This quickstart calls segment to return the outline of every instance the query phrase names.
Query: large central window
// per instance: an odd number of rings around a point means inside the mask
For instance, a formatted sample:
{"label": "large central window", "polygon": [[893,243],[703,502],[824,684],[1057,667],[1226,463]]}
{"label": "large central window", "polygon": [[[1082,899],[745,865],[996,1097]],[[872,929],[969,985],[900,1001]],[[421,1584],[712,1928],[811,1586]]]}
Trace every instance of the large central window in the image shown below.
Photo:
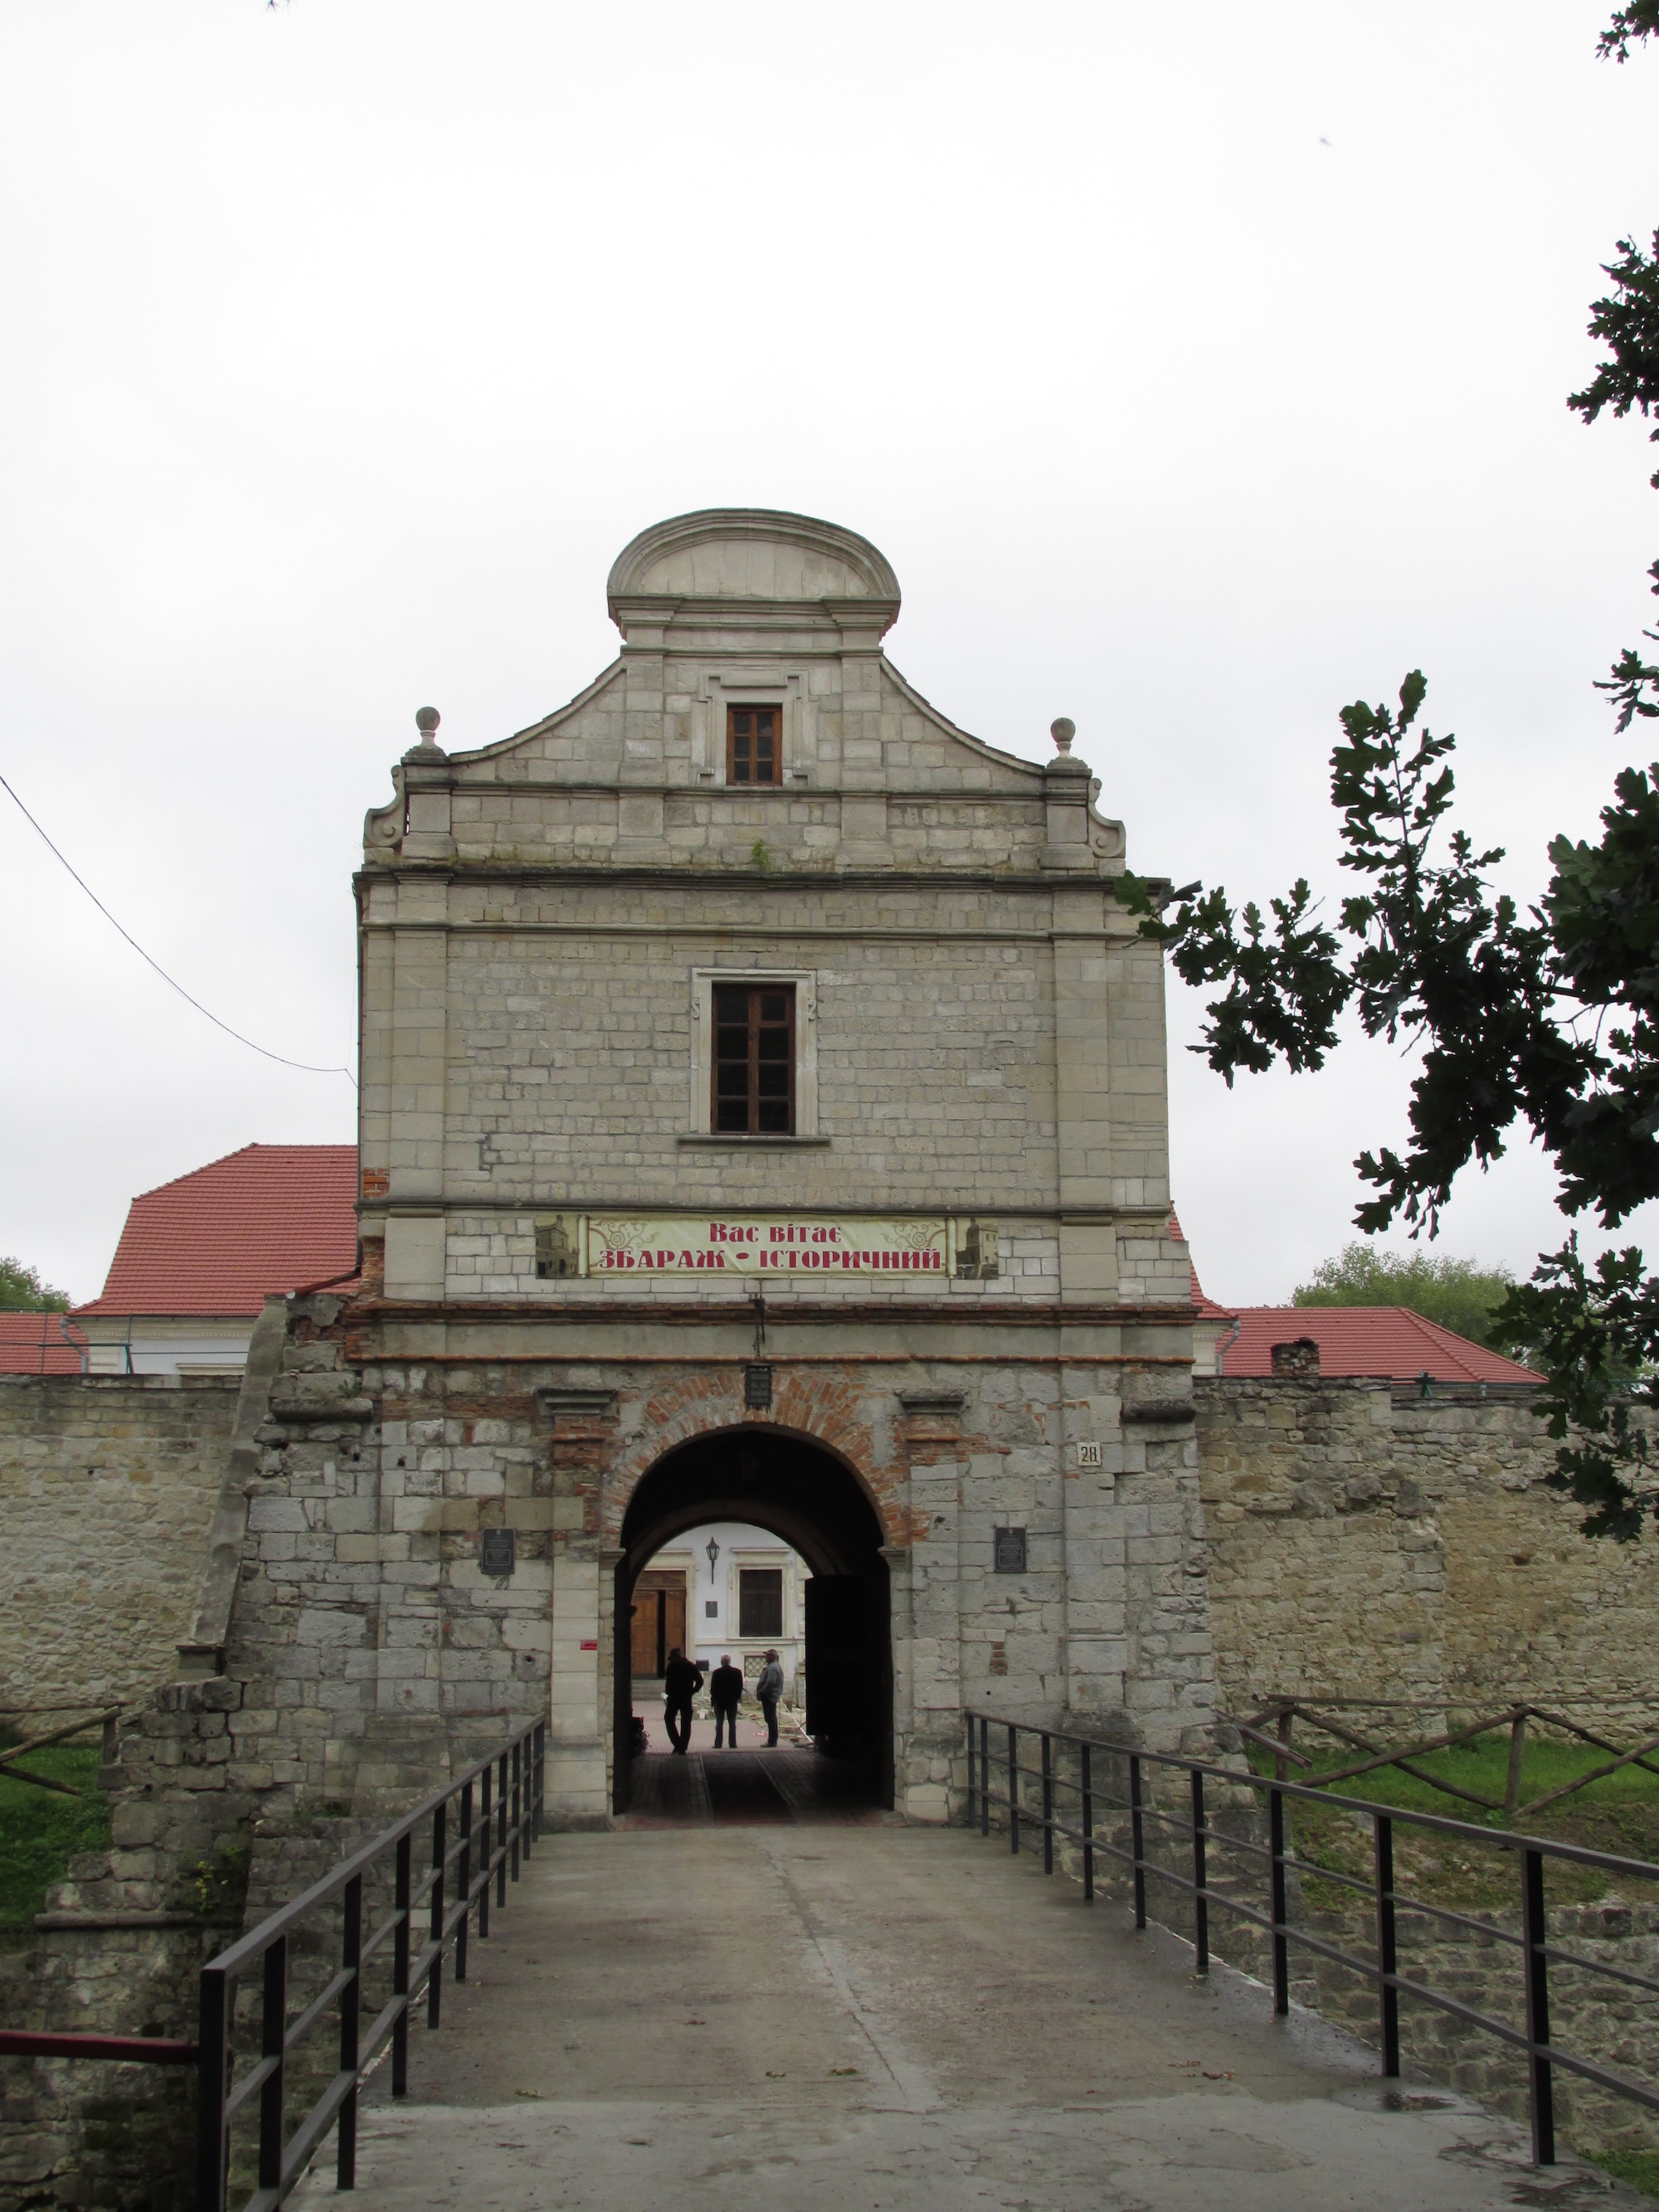
{"label": "large central window", "polygon": [[728,708],[727,720],[727,783],[780,785],[781,781],[781,708],[775,705]]}
{"label": "large central window", "polygon": [[791,985],[716,985],[713,994],[714,1029],[712,1127],[716,1133],[793,1134],[794,1131],[794,987]]}

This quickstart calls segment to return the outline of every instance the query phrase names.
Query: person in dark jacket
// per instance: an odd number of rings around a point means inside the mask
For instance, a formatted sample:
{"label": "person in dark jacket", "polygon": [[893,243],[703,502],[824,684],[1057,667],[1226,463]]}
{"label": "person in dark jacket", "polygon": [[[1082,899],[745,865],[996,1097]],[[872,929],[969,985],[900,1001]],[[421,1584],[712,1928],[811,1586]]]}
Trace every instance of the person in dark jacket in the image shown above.
{"label": "person in dark jacket", "polygon": [[777,1707],[784,1686],[784,1678],[776,1650],[768,1650],[764,1656],[765,1662],[757,1682],[757,1693],[767,1724],[769,1747],[776,1747],[779,1741]]}
{"label": "person in dark jacket", "polygon": [[702,1668],[683,1656],[678,1646],[670,1651],[665,1674],[665,1723],[673,1753],[684,1756],[689,1745],[692,1723],[692,1699],[704,1681]]}
{"label": "person in dark jacket", "polygon": [[715,1727],[715,1748],[722,1747],[722,1728],[726,1732],[726,1747],[736,1748],[736,1725],[738,1705],[744,1686],[742,1672],[733,1666],[729,1655],[722,1655],[720,1664],[708,1677]]}

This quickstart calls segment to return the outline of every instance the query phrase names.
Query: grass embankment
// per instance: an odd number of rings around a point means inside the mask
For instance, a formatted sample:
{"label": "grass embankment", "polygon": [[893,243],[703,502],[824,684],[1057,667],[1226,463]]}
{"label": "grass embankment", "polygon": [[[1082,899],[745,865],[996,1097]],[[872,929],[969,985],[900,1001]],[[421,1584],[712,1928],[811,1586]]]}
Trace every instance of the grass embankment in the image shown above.
{"label": "grass embankment", "polygon": [[[22,1763],[28,1770],[64,1783],[84,1793],[75,1799],[0,1776],[0,1941],[15,1941],[31,1929],[33,1916],[43,1908],[46,1888],[64,1878],[73,1855],[108,1846],[110,1837],[108,1801],[96,1785],[101,1754],[95,1736],[92,1741],[62,1744],[28,1754]],[[20,1741],[15,1731],[0,1741],[0,1748]]]}
{"label": "grass embankment", "polygon": [[[1506,1828],[1637,1859],[1659,1863],[1659,1776],[1628,1766],[1512,1823],[1500,1811],[1488,1813],[1395,1768],[1384,1767],[1336,1785],[1344,1796],[1500,1829]],[[1401,1824],[1394,1832],[1397,1883],[1404,1890],[1431,1877],[1434,1901],[1463,1908],[1512,1909],[1517,1905],[1514,1858],[1510,1853]],[[1297,1856],[1364,1879],[1370,1876],[1370,1823],[1349,1813],[1293,1800],[1290,1808]],[[1458,1747],[1416,1756],[1413,1765],[1477,1796],[1502,1800],[1507,1775],[1510,1735],[1503,1729]],[[1610,1755],[1587,1745],[1531,1737],[1526,1747],[1520,1798],[1522,1805],[1607,1764]],[[1553,1861],[1546,1874],[1551,1903],[1595,1902],[1618,1886],[1600,1872]],[[1308,1878],[1304,1889],[1310,1905],[1340,1910],[1353,1894]],[[1305,1743],[1297,1747],[1315,1759],[1316,1771],[1333,1771],[1360,1754],[1336,1750],[1312,1752]],[[1257,1772],[1272,1771],[1272,1755],[1251,1750]],[[1304,1784],[1310,1777],[1294,1769],[1291,1778]],[[1649,1902],[1638,1890],[1627,1901]]]}

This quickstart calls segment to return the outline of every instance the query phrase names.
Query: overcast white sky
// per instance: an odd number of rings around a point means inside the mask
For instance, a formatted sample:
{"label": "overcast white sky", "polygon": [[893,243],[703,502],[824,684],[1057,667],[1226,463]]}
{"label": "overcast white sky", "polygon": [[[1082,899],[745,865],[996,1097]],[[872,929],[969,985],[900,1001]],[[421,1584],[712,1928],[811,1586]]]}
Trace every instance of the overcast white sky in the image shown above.
{"label": "overcast white sky", "polygon": [[[1598,64],[1593,43],[1613,0],[1401,0],[998,6],[963,0],[574,7],[534,0],[10,0],[0,42],[0,769],[128,927],[201,1000],[279,1053],[327,1063],[354,1054],[351,866],[418,704],[436,703],[451,747],[493,742],[567,699],[614,655],[602,586],[612,556],[645,523],[701,505],[757,503],[828,515],[874,538],[905,591],[892,659],[945,712],[990,741],[1040,758],[1053,716],[1070,714],[1139,867],[1263,896],[1302,871],[1340,890],[1323,769],[1340,703],[1426,669],[1431,725],[1455,728],[1467,820],[1534,894],[1552,831],[1589,832],[1630,744],[1590,686],[1654,611],[1642,574],[1659,538],[1639,428],[1580,425],[1562,404],[1595,357],[1583,327],[1616,238],[1659,223],[1659,55]],[[97,916],[0,794],[6,957],[0,964],[0,1243],[82,1298],[97,1292],[130,1196],[247,1141],[350,1139],[350,1084],[276,1068],[222,1037],[167,991]],[[1172,1073],[1176,1196],[1208,1288],[1236,1301],[1279,1298],[1351,1233],[1354,1152],[1401,1133],[1407,1075],[1386,1051],[1353,1047],[1321,1078],[1246,1079],[1233,1095],[1177,1048]],[[1459,1191],[1443,1248],[1526,1268],[1560,1233],[1543,1164],[1523,1156]],[[1196,1034],[1197,1007],[1172,986],[1176,1046]]]}

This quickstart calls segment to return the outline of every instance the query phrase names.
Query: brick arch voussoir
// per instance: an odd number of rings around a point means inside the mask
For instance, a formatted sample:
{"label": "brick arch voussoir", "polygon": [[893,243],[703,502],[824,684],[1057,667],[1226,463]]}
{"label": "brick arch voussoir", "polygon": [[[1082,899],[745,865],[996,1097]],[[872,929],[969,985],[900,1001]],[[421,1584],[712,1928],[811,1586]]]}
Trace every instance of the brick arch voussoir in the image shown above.
{"label": "brick arch voussoir", "polygon": [[655,1382],[638,1410],[637,1426],[629,1425],[605,1489],[604,1541],[619,1547],[624,1518],[640,1482],[665,1455],[700,1436],[750,1427],[780,1430],[825,1449],[842,1462],[869,1498],[891,1540],[903,1540],[908,1519],[903,1503],[904,1470],[884,1451],[853,1376],[820,1370],[775,1370],[775,1403],[764,1414],[744,1408],[741,1370],[690,1370]]}

